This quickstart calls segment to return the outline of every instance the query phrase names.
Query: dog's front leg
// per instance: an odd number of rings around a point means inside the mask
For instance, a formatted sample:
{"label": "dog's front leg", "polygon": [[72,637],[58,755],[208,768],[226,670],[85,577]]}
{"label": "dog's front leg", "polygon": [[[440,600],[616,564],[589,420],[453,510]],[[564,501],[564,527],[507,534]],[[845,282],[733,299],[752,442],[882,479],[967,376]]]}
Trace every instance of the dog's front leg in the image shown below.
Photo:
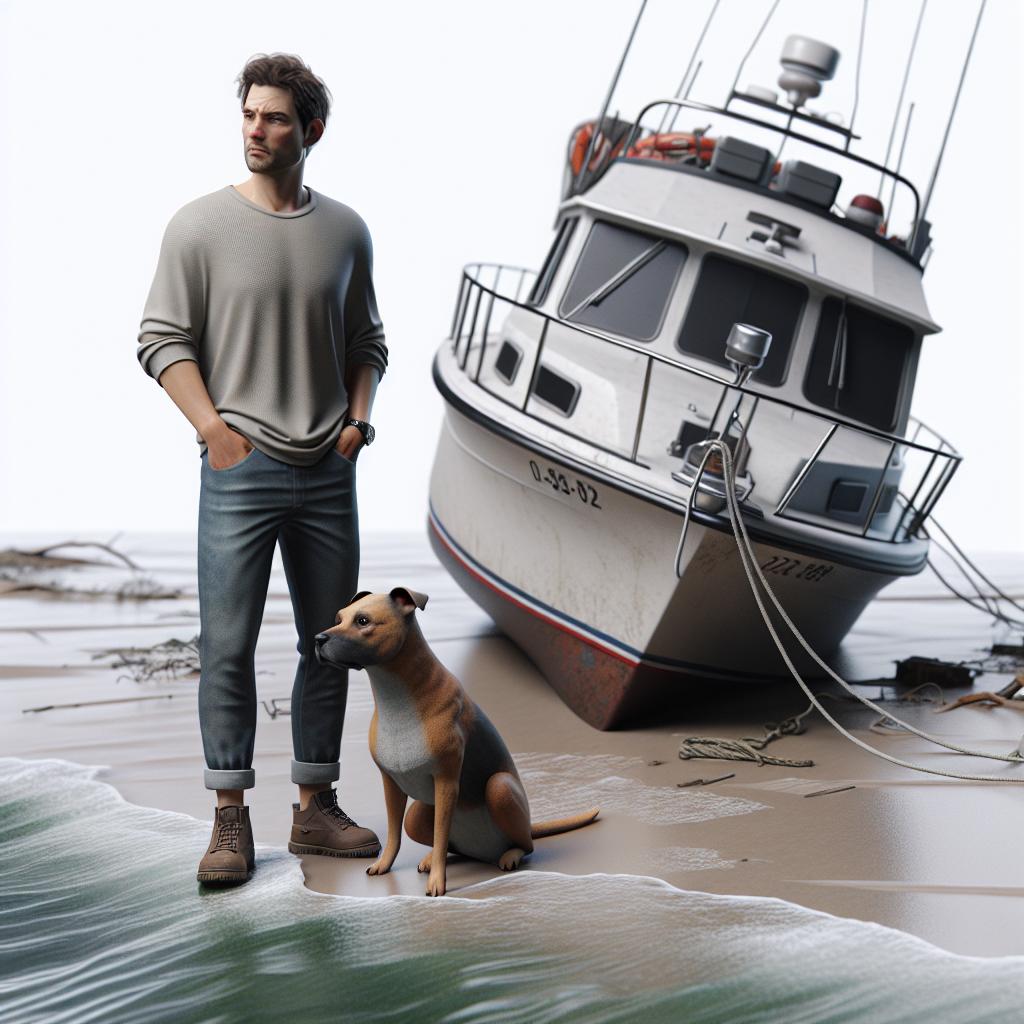
{"label": "dog's front leg", "polygon": [[401,845],[402,824],[407,802],[407,797],[390,775],[382,771],[388,828],[386,843],[381,856],[367,868],[367,875],[380,875],[388,872],[393,864]]}
{"label": "dog's front leg", "polygon": [[459,793],[459,770],[451,774],[437,774],[434,778],[435,807],[432,858],[426,893],[429,896],[443,896],[446,890],[446,862],[451,824]]}

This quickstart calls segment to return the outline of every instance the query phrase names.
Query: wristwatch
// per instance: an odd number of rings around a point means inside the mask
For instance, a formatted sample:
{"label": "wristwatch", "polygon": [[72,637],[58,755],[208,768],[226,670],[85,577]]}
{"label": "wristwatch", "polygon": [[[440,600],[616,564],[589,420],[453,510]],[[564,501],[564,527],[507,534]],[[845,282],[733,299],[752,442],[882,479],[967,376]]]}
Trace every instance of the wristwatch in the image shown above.
{"label": "wristwatch", "polygon": [[352,418],[345,421],[345,426],[355,426],[362,434],[364,439],[364,443],[367,447],[372,443],[375,437],[375,430],[371,424],[362,420]]}

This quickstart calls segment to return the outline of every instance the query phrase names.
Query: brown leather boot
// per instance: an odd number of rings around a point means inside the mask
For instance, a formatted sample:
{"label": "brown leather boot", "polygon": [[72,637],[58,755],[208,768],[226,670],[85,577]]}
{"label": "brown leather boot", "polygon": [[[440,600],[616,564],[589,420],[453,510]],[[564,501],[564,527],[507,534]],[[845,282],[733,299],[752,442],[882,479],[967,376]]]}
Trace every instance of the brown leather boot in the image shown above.
{"label": "brown leather boot", "polygon": [[345,814],[337,804],[336,791],[332,788],[315,794],[305,811],[299,810],[299,804],[293,804],[293,823],[288,850],[295,854],[315,854],[339,857],[365,857],[376,856],[380,853],[381,847],[378,837],[372,830],[360,827]]}
{"label": "brown leather boot", "polygon": [[218,884],[231,883],[238,884],[247,881],[254,866],[254,845],[248,806],[229,805],[216,808],[212,836],[208,848],[199,865],[197,876],[198,882]]}

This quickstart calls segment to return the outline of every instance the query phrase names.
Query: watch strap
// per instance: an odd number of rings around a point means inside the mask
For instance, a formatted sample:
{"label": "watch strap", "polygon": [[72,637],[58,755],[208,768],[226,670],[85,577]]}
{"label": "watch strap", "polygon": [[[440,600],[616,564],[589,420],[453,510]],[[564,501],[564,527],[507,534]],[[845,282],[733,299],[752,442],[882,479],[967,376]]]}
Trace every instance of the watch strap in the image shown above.
{"label": "watch strap", "polygon": [[366,421],[353,418],[349,418],[344,425],[348,426],[354,426],[360,431],[363,436],[365,446],[371,444],[374,438],[375,431],[371,424]]}

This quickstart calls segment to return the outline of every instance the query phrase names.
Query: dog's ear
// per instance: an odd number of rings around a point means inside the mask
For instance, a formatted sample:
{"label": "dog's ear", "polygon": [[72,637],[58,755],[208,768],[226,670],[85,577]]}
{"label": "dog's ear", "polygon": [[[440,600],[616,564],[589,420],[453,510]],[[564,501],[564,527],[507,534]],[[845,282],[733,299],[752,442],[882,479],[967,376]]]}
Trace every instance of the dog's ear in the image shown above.
{"label": "dog's ear", "polygon": [[366,596],[370,595],[373,591],[360,591],[355,594],[344,607],[348,607],[361,599]]}
{"label": "dog's ear", "polygon": [[428,596],[408,589],[403,587],[397,587],[390,592],[390,596],[399,606],[405,615],[411,615],[416,608],[423,610],[427,604]]}

